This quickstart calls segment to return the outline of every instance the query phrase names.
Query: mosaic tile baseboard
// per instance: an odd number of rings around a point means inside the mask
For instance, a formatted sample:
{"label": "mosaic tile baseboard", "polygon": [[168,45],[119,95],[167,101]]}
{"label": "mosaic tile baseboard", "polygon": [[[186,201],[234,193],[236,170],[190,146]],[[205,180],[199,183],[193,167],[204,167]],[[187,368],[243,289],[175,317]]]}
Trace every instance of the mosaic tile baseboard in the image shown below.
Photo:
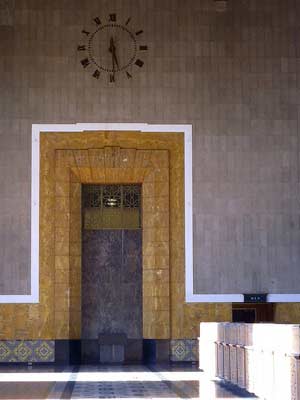
{"label": "mosaic tile baseboard", "polygon": [[[62,347],[60,352],[64,354],[64,362],[69,363],[65,356],[67,352],[69,359],[70,344],[65,341],[64,345],[60,346],[54,341],[47,340],[27,341],[0,341],[0,363],[25,363],[30,362],[34,363],[51,362],[56,362],[55,349],[58,345],[57,351],[59,354],[59,348]],[[178,339],[170,341],[170,360],[174,362],[185,362],[198,361],[198,343],[197,339]],[[161,351],[157,347],[158,354],[156,358],[161,358]],[[78,345],[74,351],[78,354]]]}
{"label": "mosaic tile baseboard", "polygon": [[0,341],[0,363],[17,362],[54,362],[55,358],[55,342],[47,340],[39,340],[35,341]]}
{"label": "mosaic tile baseboard", "polygon": [[171,340],[170,343],[170,353],[171,351],[170,359],[171,361],[176,362],[198,361],[198,340],[196,339],[178,339],[176,340]]}

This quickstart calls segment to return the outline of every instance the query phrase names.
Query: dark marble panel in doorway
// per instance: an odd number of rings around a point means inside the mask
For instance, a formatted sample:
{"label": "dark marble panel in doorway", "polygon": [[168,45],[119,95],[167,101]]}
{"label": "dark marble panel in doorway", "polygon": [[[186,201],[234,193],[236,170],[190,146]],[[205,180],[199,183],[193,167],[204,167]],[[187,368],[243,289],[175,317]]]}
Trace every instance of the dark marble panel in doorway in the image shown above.
{"label": "dark marble panel in doorway", "polygon": [[142,337],[142,230],[83,230],[82,285],[82,339],[96,339],[100,333],[125,333],[128,338],[137,339]]}

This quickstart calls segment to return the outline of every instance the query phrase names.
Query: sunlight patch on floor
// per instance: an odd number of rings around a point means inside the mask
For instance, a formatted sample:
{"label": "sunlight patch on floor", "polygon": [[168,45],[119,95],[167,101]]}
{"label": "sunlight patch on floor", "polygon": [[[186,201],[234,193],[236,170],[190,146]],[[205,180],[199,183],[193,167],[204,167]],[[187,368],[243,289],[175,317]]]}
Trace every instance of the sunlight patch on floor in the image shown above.
{"label": "sunlight patch on floor", "polygon": [[167,381],[171,382],[184,381],[197,381],[200,377],[200,372],[190,372],[186,371],[178,372],[158,372],[160,373],[152,372],[139,372],[119,371],[115,372],[97,371],[92,371],[90,372],[79,372],[75,373],[61,372],[22,372],[18,373],[14,372],[6,373],[0,373],[0,382],[65,382],[69,381],[74,382],[128,382],[144,382]]}

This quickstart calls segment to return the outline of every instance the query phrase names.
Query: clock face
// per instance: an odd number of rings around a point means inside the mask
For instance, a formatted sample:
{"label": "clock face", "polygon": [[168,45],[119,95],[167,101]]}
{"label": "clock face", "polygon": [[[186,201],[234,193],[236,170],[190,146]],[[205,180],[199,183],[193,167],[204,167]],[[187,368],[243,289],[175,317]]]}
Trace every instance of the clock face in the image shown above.
{"label": "clock face", "polygon": [[117,22],[117,18],[116,14],[110,14],[108,20],[102,22],[99,17],[94,18],[94,26],[92,30],[81,30],[84,38],[84,43],[78,45],[77,50],[85,56],[80,59],[81,64],[85,69],[89,70],[94,78],[99,79],[103,76],[110,82],[113,83],[118,79],[123,78],[131,79],[135,71],[143,67],[144,62],[140,53],[147,51],[148,47],[143,44],[139,44],[139,40],[143,33],[143,30],[134,30],[130,26],[131,18],[128,18],[124,24]]}

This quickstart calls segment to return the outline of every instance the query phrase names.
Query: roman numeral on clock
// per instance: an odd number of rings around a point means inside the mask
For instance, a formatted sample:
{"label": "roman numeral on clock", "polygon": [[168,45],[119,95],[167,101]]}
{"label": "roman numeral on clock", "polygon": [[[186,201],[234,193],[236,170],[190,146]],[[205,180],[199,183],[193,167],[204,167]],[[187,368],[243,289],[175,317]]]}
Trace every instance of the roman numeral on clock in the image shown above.
{"label": "roman numeral on clock", "polygon": [[115,78],[114,74],[110,74],[110,82],[113,83],[115,82]]}
{"label": "roman numeral on clock", "polygon": [[132,77],[132,75],[127,71],[126,70],[126,75],[128,79],[131,79]]}
{"label": "roman numeral on clock", "polygon": [[88,36],[88,35],[91,33],[83,29],[81,32],[84,34]]}
{"label": "roman numeral on clock", "polygon": [[101,78],[100,77],[100,71],[99,70],[95,70],[92,76],[97,79]]}
{"label": "roman numeral on clock", "polygon": [[110,14],[109,17],[109,21],[112,22],[116,22],[116,14],[114,13],[112,14]]}
{"label": "roman numeral on clock", "polygon": [[86,68],[89,64],[90,66],[90,62],[88,58],[84,58],[86,59],[81,60],[81,63],[84,68]]}
{"label": "roman numeral on clock", "polygon": [[144,45],[140,45],[139,48],[140,51],[147,51],[148,50],[148,46]]}
{"label": "roman numeral on clock", "polygon": [[97,18],[94,18],[94,23],[95,21],[96,25],[101,25],[101,21],[99,17],[95,17]]}
{"label": "roman numeral on clock", "polygon": [[138,58],[135,62],[136,65],[141,68],[144,64],[145,63],[141,60],[139,59]]}
{"label": "roman numeral on clock", "polygon": [[138,31],[135,33],[136,35],[137,36],[143,33],[143,30],[139,30],[141,31]]}
{"label": "roman numeral on clock", "polygon": [[85,51],[86,50],[86,46],[84,45],[78,45],[77,48],[78,51]]}

